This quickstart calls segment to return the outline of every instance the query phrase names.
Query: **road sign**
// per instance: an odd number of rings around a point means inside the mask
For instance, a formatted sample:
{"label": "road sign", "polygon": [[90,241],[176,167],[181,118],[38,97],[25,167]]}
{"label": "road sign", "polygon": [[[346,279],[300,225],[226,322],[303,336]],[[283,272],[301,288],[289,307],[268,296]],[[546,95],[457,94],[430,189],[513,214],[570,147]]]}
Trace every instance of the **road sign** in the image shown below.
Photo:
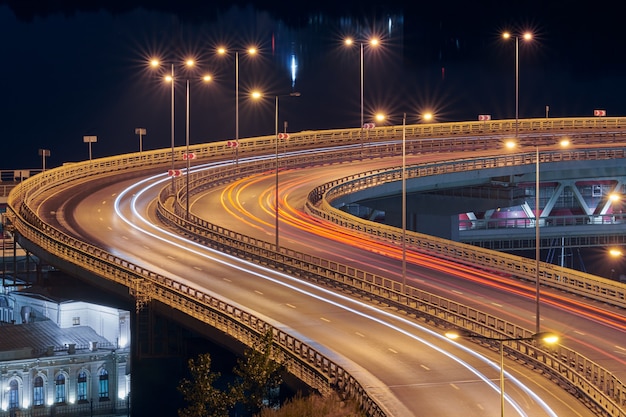
{"label": "road sign", "polygon": [[481,114],[483,115],[478,115],[478,120],[481,121],[487,121],[491,120],[491,115],[487,114]]}
{"label": "road sign", "polygon": [[285,133],[280,133],[277,135],[278,139],[287,139],[289,138],[289,134]]}
{"label": "road sign", "polygon": [[84,143],[93,143],[97,142],[97,136],[83,136]]}
{"label": "road sign", "polygon": [[237,148],[239,145],[238,141],[227,141],[227,146],[233,148]]}
{"label": "road sign", "polygon": [[183,153],[183,160],[191,160],[196,159],[196,154],[192,152],[188,153]]}
{"label": "road sign", "polygon": [[363,128],[366,129],[371,129],[375,128],[375,123],[364,123]]}
{"label": "road sign", "polygon": [[169,171],[168,169],[168,176],[171,177],[178,177],[182,175],[182,170],[176,169],[172,170],[171,168]]}
{"label": "road sign", "polygon": [[599,117],[607,116],[606,115],[606,110],[601,109],[598,109],[594,110],[594,116]]}

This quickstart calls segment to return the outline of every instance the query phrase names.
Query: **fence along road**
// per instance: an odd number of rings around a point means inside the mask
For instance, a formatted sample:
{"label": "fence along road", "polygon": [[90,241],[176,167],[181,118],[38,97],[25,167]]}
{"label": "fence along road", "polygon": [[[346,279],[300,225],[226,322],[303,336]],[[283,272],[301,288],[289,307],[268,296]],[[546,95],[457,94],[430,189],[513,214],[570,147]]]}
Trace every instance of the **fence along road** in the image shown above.
{"label": "fence along road", "polygon": [[[228,332],[250,344],[259,331],[258,320],[254,318],[255,327],[249,324],[249,316],[218,301],[207,302],[207,295],[140,268],[51,227],[38,218],[30,206],[46,191],[84,179],[136,171],[158,166],[167,167],[171,159],[170,151],[155,151],[149,153],[125,155],[61,167],[36,176],[19,184],[9,198],[11,220],[25,244],[35,252],[49,252],[63,261],[124,285],[141,297],[142,289],[149,288],[152,297],[202,320],[212,317],[215,327],[242,327]],[[290,255],[286,249],[276,250],[267,242],[249,242],[244,249],[249,256],[263,256],[264,260],[288,269],[297,264],[306,269],[313,265],[317,275],[322,275],[327,282],[341,282],[341,286],[350,285],[362,292],[393,301],[395,305],[413,309],[419,316],[440,326],[458,324],[486,333],[525,335],[527,331],[489,316],[485,321],[484,315],[453,302],[425,302],[429,297],[415,289],[401,295],[395,285],[382,277],[372,277],[341,265],[325,264],[323,260],[309,260],[302,254]],[[530,352],[527,360],[539,360],[538,365],[607,415],[623,415],[624,397],[623,384],[585,358],[561,348],[554,352],[540,352],[530,346],[510,350],[516,355]],[[407,127],[407,138],[421,138],[416,142],[425,150],[441,152],[466,149],[489,149],[511,130],[511,121],[497,123],[463,123]],[[318,357],[307,348],[303,358],[301,344],[274,328],[277,343],[285,354],[296,359],[293,371],[296,375],[312,375],[304,380],[324,392],[332,384],[352,393],[357,393],[370,415],[385,415],[357,382],[326,358],[311,360]],[[520,134],[529,135],[527,140],[537,140],[567,134],[574,140],[605,143],[609,139],[619,141],[626,122],[622,119],[543,119],[520,122]],[[320,148],[358,143],[360,130],[306,132],[292,135],[285,148]],[[276,145],[273,136],[243,140],[239,152],[251,155],[272,153]],[[194,151],[200,158],[218,160],[233,157],[225,142],[195,146]],[[216,232],[203,225],[202,233],[194,232],[200,239],[206,232],[221,247],[236,248],[243,237],[232,238],[226,230]],[[397,126],[370,131],[368,140],[373,143],[399,137],[403,131]],[[161,215],[186,230],[196,226],[184,222],[181,216],[161,205]],[[313,153],[299,157],[299,164],[329,163],[328,156]],[[397,140],[376,148],[385,152],[398,149]],[[342,152],[340,158],[360,158],[363,151],[355,149],[351,155]],[[213,175],[212,179],[227,181],[231,174],[223,172]],[[267,169],[262,162],[254,167],[240,167],[239,176],[244,170]],[[185,201],[182,181],[179,185],[179,203]],[[367,147],[365,152],[375,152],[373,148]]]}

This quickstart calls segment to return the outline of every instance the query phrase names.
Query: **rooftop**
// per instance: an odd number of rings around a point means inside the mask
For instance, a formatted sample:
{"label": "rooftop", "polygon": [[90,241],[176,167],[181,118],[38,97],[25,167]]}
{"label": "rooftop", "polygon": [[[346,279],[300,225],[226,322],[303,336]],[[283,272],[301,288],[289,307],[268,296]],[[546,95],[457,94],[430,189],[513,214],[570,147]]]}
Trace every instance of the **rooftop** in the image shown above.
{"label": "rooftop", "polygon": [[50,356],[54,354],[67,353],[70,344],[74,344],[76,351],[89,349],[94,347],[94,341],[97,348],[112,349],[116,347],[103,337],[98,335],[93,329],[87,326],[77,326],[69,328],[60,328],[50,320],[16,325],[6,324],[0,326],[0,356],[8,356],[1,353],[22,352],[19,358],[23,360],[26,348],[33,348],[28,357],[34,358],[42,356]]}

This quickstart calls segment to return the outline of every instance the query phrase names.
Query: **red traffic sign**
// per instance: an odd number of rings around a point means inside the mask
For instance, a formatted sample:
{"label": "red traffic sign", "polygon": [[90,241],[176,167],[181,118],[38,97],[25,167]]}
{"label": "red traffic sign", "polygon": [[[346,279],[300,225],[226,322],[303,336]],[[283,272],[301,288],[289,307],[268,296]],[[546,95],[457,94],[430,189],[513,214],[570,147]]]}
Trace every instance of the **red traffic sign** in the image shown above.
{"label": "red traffic sign", "polygon": [[184,153],[183,156],[183,160],[191,160],[196,159],[196,154],[192,152],[188,153]]}
{"label": "red traffic sign", "polygon": [[287,139],[289,138],[289,134],[285,133],[280,133],[277,135],[278,139]]}
{"label": "red traffic sign", "polygon": [[483,115],[478,115],[478,120],[481,121],[487,121],[491,120],[491,115],[487,114],[481,114]]}
{"label": "red traffic sign", "polygon": [[237,148],[239,145],[238,141],[227,141],[227,146],[233,148]]}
{"label": "red traffic sign", "polygon": [[363,128],[366,129],[371,129],[375,128],[375,123],[364,123]]}
{"label": "red traffic sign", "polygon": [[168,176],[171,177],[178,177],[182,175],[182,170],[176,169],[172,170],[171,168],[169,171],[168,169]]}
{"label": "red traffic sign", "polygon": [[606,116],[606,110],[601,109],[597,109],[595,110],[594,111],[594,116],[601,117]]}

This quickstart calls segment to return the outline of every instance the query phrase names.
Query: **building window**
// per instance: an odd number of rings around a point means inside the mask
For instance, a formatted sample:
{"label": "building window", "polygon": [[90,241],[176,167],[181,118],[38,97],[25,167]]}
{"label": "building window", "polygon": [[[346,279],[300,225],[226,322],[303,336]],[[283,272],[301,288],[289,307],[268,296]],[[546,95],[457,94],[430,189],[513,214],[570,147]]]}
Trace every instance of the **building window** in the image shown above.
{"label": "building window", "polygon": [[14,379],[10,381],[9,386],[9,409],[14,409],[19,408],[19,385],[17,380]]}
{"label": "building window", "polygon": [[44,394],[44,382],[42,376],[38,376],[34,378],[33,387],[33,406],[43,406],[45,401]]}
{"label": "building window", "polygon": [[99,397],[100,401],[107,400],[109,399],[109,382],[108,373],[105,369],[101,369],[99,373]]}
{"label": "building window", "polygon": [[64,403],[66,402],[65,377],[63,374],[58,374],[55,380],[55,402],[58,403]]}
{"label": "building window", "polygon": [[73,325],[75,326],[79,326],[80,324],[80,317],[73,317]]}
{"label": "building window", "polygon": [[77,380],[77,398],[79,402],[82,401],[87,401],[87,395],[88,397],[87,388],[87,374],[85,371],[81,371],[78,375]]}
{"label": "building window", "polygon": [[592,197],[602,197],[602,187],[603,186],[595,184],[597,185],[592,185]]}

